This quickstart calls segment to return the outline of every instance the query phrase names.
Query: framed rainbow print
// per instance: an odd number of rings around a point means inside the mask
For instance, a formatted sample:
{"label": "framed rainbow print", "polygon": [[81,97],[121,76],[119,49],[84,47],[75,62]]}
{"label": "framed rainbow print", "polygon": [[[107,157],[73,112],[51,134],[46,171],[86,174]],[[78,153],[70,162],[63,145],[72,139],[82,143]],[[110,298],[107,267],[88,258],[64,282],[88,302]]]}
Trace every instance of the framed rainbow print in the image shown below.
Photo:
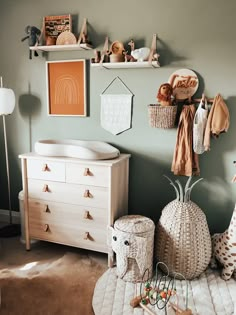
{"label": "framed rainbow print", "polygon": [[48,115],[53,116],[87,116],[86,95],[86,60],[81,59],[77,60],[50,61],[46,62],[47,88],[48,111]]}

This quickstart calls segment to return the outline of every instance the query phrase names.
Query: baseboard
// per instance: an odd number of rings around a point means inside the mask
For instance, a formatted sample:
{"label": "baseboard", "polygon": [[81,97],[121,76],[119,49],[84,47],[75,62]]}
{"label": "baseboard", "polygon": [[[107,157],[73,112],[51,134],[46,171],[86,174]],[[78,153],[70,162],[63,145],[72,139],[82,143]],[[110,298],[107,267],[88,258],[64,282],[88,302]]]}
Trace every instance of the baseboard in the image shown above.
{"label": "baseboard", "polygon": [[[6,210],[0,209],[0,222],[6,223],[10,223],[9,214],[9,210]],[[21,222],[20,216],[20,212],[18,211],[12,211],[12,219],[13,223],[20,224]]]}

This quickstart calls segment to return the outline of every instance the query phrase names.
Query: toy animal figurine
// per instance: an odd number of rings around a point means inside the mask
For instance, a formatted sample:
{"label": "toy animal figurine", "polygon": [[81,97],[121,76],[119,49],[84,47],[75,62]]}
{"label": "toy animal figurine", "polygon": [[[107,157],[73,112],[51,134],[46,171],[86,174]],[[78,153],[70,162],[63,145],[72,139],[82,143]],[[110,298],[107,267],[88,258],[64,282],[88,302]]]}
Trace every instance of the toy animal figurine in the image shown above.
{"label": "toy animal figurine", "polygon": [[172,105],[172,101],[171,99],[173,91],[172,86],[168,83],[163,83],[159,88],[157,95],[157,99],[160,104],[160,105],[164,106],[168,106]]}
{"label": "toy animal figurine", "polygon": [[130,54],[132,54],[132,51],[134,51],[135,44],[133,39],[132,38],[128,44],[130,47],[131,53],[129,54],[128,55],[128,51],[126,51],[124,52],[125,58],[125,62],[133,62],[138,61]]}
{"label": "toy animal figurine", "polygon": [[[28,43],[29,47],[32,46],[34,46],[38,41],[39,43],[39,36],[41,35],[41,31],[36,27],[35,26],[31,26],[27,25],[25,29],[25,33],[28,35],[21,39],[22,42],[27,39],[28,39]],[[33,51],[29,50],[29,59],[32,59],[32,52]],[[37,51],[34,51],[34,56],[36,56],[37,58],[38,55]]]}
{"label": "toy animal figurine", "polygon": [[230,223],[229,227],[224,233],[220,234],[214,234],[212,237],[212,258],[210,264],[212,268],[218,267],[216,261],[223,265],[223,269],[221,275],[222,279],[227,280],[231,278],[232,274],[236,280],[236,204],[235,206]]}
{"label": "toy animal figurine", "polygon": [[131,55],[139,62],[144,62],[142,61],[148,60],[148,58],[150,53],[150,49],[147,47],[142,47],[138,49],[136,49],[131,51]]}

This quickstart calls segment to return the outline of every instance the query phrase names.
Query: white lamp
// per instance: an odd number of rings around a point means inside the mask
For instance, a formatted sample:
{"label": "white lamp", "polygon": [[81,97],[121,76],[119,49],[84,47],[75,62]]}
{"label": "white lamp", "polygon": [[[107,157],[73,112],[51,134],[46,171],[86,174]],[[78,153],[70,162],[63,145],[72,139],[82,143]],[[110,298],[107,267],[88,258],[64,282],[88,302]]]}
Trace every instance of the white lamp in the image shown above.
{"label": "white lamp", "polygon": [[7,142],[6,129],[5,116],[11,114],[13,111],[15,107],[15,95],[12,89],[4,88],[3,87],[2,77],[0,77],[0,115],[2,116],[3,120],[4,136],[5,148],[6,164],[7,174],[8,192],[9,212],[10,221],[10,225],[12,225],[12,217],[11,196],[10,181],[9,170],[9,166],[8,153]]}

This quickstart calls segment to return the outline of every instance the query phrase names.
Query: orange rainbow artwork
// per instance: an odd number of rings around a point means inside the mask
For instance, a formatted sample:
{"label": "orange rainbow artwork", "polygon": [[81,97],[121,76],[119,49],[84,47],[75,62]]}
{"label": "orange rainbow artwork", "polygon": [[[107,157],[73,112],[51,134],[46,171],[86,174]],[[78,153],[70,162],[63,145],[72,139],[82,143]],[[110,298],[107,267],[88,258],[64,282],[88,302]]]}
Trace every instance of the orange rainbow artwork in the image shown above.
{"label": "orange rainbow artwork", "polygon": [[49,115],[65,115],[86,116],[86,97],[85,60],[78,60],[76,61],[64,61],[48,62],[47,65],[48,93],[49,111]]}

